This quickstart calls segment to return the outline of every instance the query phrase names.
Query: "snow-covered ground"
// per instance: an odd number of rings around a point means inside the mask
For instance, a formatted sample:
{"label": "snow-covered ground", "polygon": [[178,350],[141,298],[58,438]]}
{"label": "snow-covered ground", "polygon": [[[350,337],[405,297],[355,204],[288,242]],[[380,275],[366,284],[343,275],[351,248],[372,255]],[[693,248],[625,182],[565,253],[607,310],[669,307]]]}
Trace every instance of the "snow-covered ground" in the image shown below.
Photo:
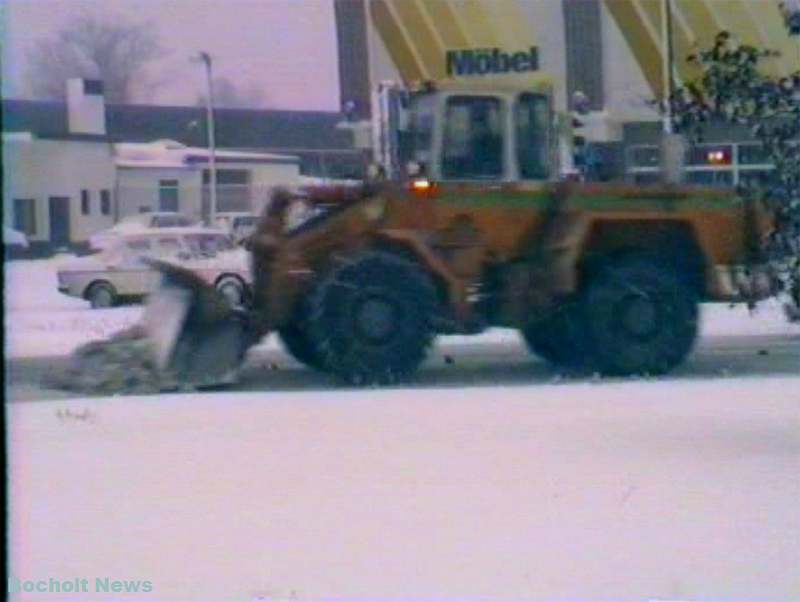
{"label": "snow-covered ground", "polygon": [[[10,511],[10,574],[20,579],[64,579],[105,577],[152,582],[151,594],[124,594],[124,600],[318,600],[515,600],[742,600],[787,601],[800,599],[800,378],[763,378],[695,382],[677,381],[397,390],[211,394],[8,404]],[[17,596],[14,600],[107,600],[90,589],[89,594]]]}
{"label": "snow-covered ground", "polygon": [[[24,402],[6,404],[10,485],[9,546],[11,575],[22,580],[87,578],[87,594],[14,594],[12,600],[76,600],[109,599],[94,592],[95,578],[150,581],[151,593],[123,595],[125,600],[483,600],[800,600],[800,478],[800,377],[727,377],[547,383],[474,387],[365,390],[319,389],[291,393],[258,391]],[[12,358],[60,354],[138,321],[141,307],[91,311],[86,303],[56,293],[55,259],[6,263],[6,344]],[[782,335],[793,341],[800,327],[786,323],[777,304],[769,303],[750,316],[745,308],[710,304],[703,309],[703,336]],[[443,337],[441,348],[467,353],[479,346],[520,345],[515,331],[497,329],[479,337]]]}
{"label": "snow-covered ground", "polygon": [[[112,333],[135,324],[141,316],[142,307],[137,305],[92,311],[87,301],[60,294],[57,289],[56,271],[59,262],[68,260],[70,255],[43,260],[10,261],[5,264],[6,356],[12,358],[66,355],[80,345],[90,341],[105,338]],[[751,313],[744,305],[704,304],[702,314],[702,336],[735,335],[774,335],[800,332],[800,324],[789,324],[778,301],[771,300],[761,304]],[[519,338],[515,330],[493,329],[478,337],[441,337],[440,346],[460,345],[465,342],[474,343],[484,342],[519,344]],[[272,337],[263,343],[270,346],[278,345]]]}

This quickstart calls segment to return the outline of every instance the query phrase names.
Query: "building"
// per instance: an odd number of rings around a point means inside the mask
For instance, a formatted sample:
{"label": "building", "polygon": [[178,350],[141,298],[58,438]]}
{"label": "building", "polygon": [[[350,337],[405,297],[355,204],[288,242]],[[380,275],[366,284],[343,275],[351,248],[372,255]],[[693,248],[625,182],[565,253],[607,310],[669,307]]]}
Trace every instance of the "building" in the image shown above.
{"label": "building", "polygon": [[[353,0],[363,11],[363,19],[353,19],[351,29],[361,22],[366,25],[368,53],[364,56],[341,50],[339,58],[354,57],[345,71],[358,74],[366,71],[372,88],[385,81],[412,83],[425,80],[469,79],[525,82],[535,70],[551,74],[555,83],[555,109],[563,114],[572,109],[569,101],[578,90],[588,96],[591,112],[587,118],[587,137],[602,155],[608,168],[606,176],[641,181],[656,178],[658,149],[661,136],[660,116],[653,102],[664,98],[669,78],[665,59],[664,30],[670,31],[673,50],[672,80],[680,82],[692,77],[692,68],[684,59],[698,48],[710,48],[717,33],[725,29],[747,44],[779,50],[782,55],[767,66],[773,73],[786,75],[800,68],[800,37],[789,37],[778,0],[476,0]],[[745,130],[715,128],[708,132],[706,145],[688,152],[688,180],[700,183],[737,184],[769,168]],[[519,52],[529,57],[516,69],[492,69],[493,57],[511,56]],[[353,76],[342,80],[342,98],[359,97],[361,85],[347,91],[346,83],[361,81]],[[727,160],[715,163],[708,159],[721,154]]]}
{"label": "building", "polygon": [[[204,112],[202,108],[119,105],[105,106],[99,81],[70,80],[66,103],[11,100],[3,100],[4,223],[27,234],[34,252],[84,244],[93,233],[109,227],[125,215],[148,210],[174,210],[198,216],[207,214],[210,203],[208,158]],[[352,133],[337,127],[343,119],[339,113],[217,109],[216,114],[217,211],[259,210],[273,186],[297,183],[300,173],[320,177],[358,177],[363,170],[363,153],[352,148]]]}

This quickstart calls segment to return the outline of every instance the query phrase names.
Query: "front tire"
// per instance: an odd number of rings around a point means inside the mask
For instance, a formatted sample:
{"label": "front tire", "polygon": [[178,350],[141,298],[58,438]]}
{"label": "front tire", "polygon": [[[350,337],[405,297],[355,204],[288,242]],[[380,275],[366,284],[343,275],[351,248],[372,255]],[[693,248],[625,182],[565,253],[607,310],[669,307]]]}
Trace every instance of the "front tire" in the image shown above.
{"label": "front tire", "polygon": [[243,307],[247,301],[246,286],[239,278],[231,276],[227,276],[220,279],[217,283],[215,288],[226,300],[232,308]]}
{"label": "front tire", "polygon": [[601,372],[609,375],[664,374],[682,362],[691,350],[698,333],[698,295],[686,278],[662,261],[640,256],[633,256],[615,261],[599,269],[590,280],[584,296],[584,312],[587,335],[591,346],[594,363]]}
{"label": "front tire", "polygon": [[430,278],[414,263],[386,252],[371,251],[331,271],[315,290],[310,299],[309,336],[327,370],[349,383],[361,385],[386,384],[404,380],[411,376],[425,357],[433,338],[430,320],[435,308],[436,292]]}
{"label": "front tire", "polygon": [[278,335],[285,350],[297,361],[313,369],[323,371],[324,367],[321,360],[319,352],[316,350],[313,342],[310,338],[308,332],[302,327],[293,323],[283,327],[278,330]]}
{"label": "front tire", "polygon": [[115,289],[110,283],[104,282],[98,282],[91,285],[87,292],[86,297],[93,309],[103,309],[113,307],[117,301],[117,294]]}

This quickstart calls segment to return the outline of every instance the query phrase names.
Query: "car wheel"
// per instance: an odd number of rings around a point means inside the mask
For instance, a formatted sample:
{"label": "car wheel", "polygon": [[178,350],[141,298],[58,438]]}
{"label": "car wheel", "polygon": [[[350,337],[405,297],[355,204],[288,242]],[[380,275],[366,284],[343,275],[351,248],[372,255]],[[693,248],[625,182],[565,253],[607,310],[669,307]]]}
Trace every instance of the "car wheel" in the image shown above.
{"label": "car wheel", "polygon": [[109,308],[115,306],[117,299],[117,295],[115,289],[110,283],[103,282],[99,282],[92,285],[89,289],[86,297],[93,309]]}
{"label": "car wheel", "polygon": [[244,283],[236,277],[225,277],[217,282],[216,289],[226,300],[232,307],[240,307],[244,305],[246,300],[246,291]]}

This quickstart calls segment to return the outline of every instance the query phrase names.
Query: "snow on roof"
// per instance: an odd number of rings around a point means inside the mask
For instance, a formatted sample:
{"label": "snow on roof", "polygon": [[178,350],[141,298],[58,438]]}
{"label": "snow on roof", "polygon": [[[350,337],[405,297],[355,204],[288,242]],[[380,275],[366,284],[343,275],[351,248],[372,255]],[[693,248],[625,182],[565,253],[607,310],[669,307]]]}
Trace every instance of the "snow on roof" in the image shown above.
{"label": "snow on roof", "polygon": [[[162,139],[147,143],[114,143],[115,160],[117,167],[144,168],[189,168],[199,161],[204,162],[208,161],[210,154],[209,149],[200,147],[189,147],[177,141],[168,139]],[[226,162],[269,163],[299,162],[299,158],[292,155],[265,153],[215,150],[215,158]]]}

